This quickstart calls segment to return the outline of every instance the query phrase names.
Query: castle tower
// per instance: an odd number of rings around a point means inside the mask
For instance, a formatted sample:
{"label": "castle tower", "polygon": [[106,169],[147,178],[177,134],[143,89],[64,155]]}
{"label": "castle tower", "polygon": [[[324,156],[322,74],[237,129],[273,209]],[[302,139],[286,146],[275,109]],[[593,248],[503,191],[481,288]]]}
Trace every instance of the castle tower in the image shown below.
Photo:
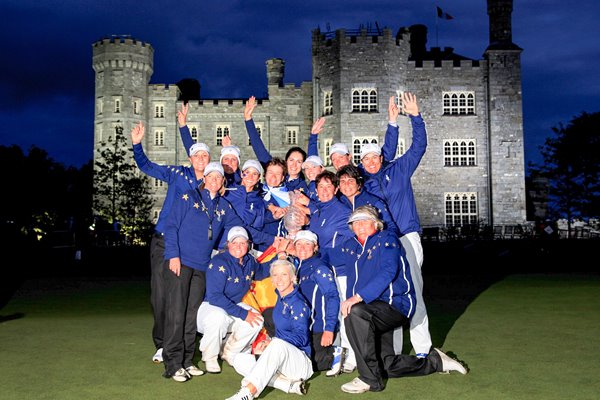
{"label": "castle tower", "polygon": [[490,43],[484,54],[488,72],[487,86],[488,136],[489,159],[488,164],[489,193],[490,199],[490,224],[505,224],[526,220],[526,205],[522,101],[520,55],[523,50],[512,42],[511,22],[512,0],[488,0],[488,10],[490,29]]}
{"label": "castle tower", "polygon": [[327,146],[336,142],[346,143],[356,160],[362,144],[376,142],[382,144],[387,122],[382,115],[386,115],[389,97],[405,90],[406,74],[406,64],[410,54],[409,34],[405,33],[394,36],[390,29],[370,29],[362,28],[358,30],[340,30],[323,33],[318,29],[312,32],[313,78],[314,85],[313,104],[315,118],[322,116],[327,118],[327,132],[320,137],[323,159],[328,160]]}
{"label": "castle tower", "polygon": [[149,115],[148,84],[153,72],[153,55],[154,51],[150,44],[138,41],[128,36],[112,36],[93,43],[93,67],[95,74],[94,149],[100,148],[99,144],[115,134],[116,126],[122,127],[124,132],[128,133],[136,122],[143,121],[147,127]]}
{"label": "castle tower", "polygon": [[274,58],[266,61],[267,71],[267,76],[268,86],[272,86],[283,87],[283,82],[285,67],[285,63],[283,59],[278,58]]}

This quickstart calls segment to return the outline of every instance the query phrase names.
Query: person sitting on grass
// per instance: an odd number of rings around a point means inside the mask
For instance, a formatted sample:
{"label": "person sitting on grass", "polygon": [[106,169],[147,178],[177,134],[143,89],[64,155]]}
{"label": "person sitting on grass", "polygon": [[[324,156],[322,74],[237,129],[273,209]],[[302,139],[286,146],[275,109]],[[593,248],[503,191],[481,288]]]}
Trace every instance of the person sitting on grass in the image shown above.
{"label": "person sitting on grass", "polygon": [[271,386],[288,393],[293,393],[301,395],[306,393],[305,381],[313,375],[312,363],[310,357],[311,353],[309,324],[310,320],[310,309],[305,300],[295,285],[296,278],[296,271],[294,265],[286,260],[277,260],[270,265],[270,275],[278,297],[273,313],[273,317],[275,324],[275,337],[261,342],[255,351],[261,354],[257,361],[253,355],[245,354],[238,354],[234,361],[234,368],[244,376],[241,383],[241,389],[226,400],[252,400],[260,395],[267,386]]}
{"label": "person sitting on grass", "polygon": [[268,276],[268,267],[259,265],[254,257],[248,253],[249,245],[249,239],[248,234],[242,226],[237,226],[230,229],[227,235],[227,251],[218,254],[213,257],[207,269],[206,276],[207,285],[205,301],[200,305],[197,318],[198,332],[203,334],[199,348],[208,373],[220,373],[221,369],[217,359],[221,350],[221,359],[232,364],[234,357],[239,353],[250,353],[252,344],[263,327],[263,319],[260,312],[243,303],[242,299],[249,289],[253,279],[262,280]]}

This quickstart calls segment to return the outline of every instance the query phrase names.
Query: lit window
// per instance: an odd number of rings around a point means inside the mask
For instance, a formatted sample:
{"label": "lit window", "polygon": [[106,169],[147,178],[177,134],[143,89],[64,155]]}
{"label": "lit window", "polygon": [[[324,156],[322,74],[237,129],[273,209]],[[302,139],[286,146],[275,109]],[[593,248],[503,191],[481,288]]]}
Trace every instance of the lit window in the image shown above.
{"label": "lit window", "polygon": [[103,113],[103,98],[101,97],[99,97],[96,102],[96,106],[97,114],[100,115]]}
{"label": "lit window", "polygon": [[195,127],[191,127],[190,132],[193,144],[198,142],[198,129],[194,126]]}
{"label": "lit window", "polygon": [[114,113],[120,113],[121,111],[121,98],[115,98],[114,101]]}
{"label": "lit window", "polygon": [[164,182],[162,180],[154,178],[154,186],[155,188],[159,188],[164,186]]}
{"label": "lit window", "polygon": [[140,115],[142,112],[142,100],[140,99],[134,99],[133,102],[133,111],[135,115]]}
{"label": "lit window", "polygon": [[223,139],[225,136],[229,136],[230,130],[230,126],[228,125],[217,125],[216,127],[216,131],[215,142],[217,146],[222,146],[223,144]]}
{"label": "lit window", "polygon": [[155,112],[154,114],[155,118],[164,118],[164,105],[162,104],[156,104],[155,107]]}
{"label": "lit window", "polygon": [[287,144],[297,145],[298,143],[298,135],[299,127],[297,126],[287,126],[286,129]]}
{"label": "lit window", "polygon": [[475,149],[476,145],[475,140],[469,139],[463,139],[461,140],[455,139],[453,140],[448,140],[444,141],[444,166],[450,167],[459,166],[476,166],[476,153]]}
{"label": "lit window", "polygon": [[377,112],[377,93],[376,89],[372,88],[366,88],[364,89],[354,89],[352,92],[352,112]]}
{"label": "lit window", "polygon": [[154,133],[154,144],[157,146],[164,146],[164,130],[155,130]]}
{"label": "lit window", "polygon": [[450,92],[443,92],[443,115],[474,115],[475,111],[474,92],[456,91]]}
{"label": "lit window", "polygon": [[399,138],[398,140],[398,144],[397,148],[396,157],[402,156],[405,152],[405,140]]}
{"label": "lit window", "polygon": [[472,192],[465,193],[445,193],[446,226],[455,226],[476,225],[478,222],[477,207],[477,194]]}
{"label": "lit window", "polygon": [[325,92],[324,93],[324,104],[323,115],[332,115],[333,113],[333,102],[332,93],[331,91],[327,91]]}
{"label": "lit window", "polygon": [[330,157],[330,153],[333,142],[333,139],[326,139],[324,142],[324,154],[323,160],[325,164],[325,166],[330,166],[332,165]]}

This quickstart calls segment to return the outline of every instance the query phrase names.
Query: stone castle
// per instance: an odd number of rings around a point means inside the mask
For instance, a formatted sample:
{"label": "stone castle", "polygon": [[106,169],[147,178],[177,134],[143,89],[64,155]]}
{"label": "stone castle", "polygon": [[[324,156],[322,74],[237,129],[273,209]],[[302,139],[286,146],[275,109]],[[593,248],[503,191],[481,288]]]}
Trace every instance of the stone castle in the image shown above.
{"label": "stone castle", "polygon": [[[266,146],[274,156],[283,156],[289,147],[296,145],[306,148],[312,122],[323,115],[328,120],[319,138],[320,156],[328,162],[330,145],[337,142],[346,143],[357,163],[361,144],[372,142],[382,143],[387,124],[388,98],[409,91],[416,94],[428,130],[428,149],[412,179],[422,226],[444,226],[521,224],[526,220],[526,202],[520,59],[521,49],[512,42],[511,22],[512,0],[488,0],[489,44],[480,60],[473,60],[455,53],[453,48],[426,47],[427,29],[422,24],[400,29],[395,35],[388,29],[337,30],[333,32],[312,31],[312,81],[299,84],[284,84],[284,59],[266,60],[268,97],[260,99],[254,114],[254,120]],[[206,143],[211,147],[213,161],[217,159],[224,135],[229,134],[242,151],[242,162],[255,156],[249,144],[243,121],[244,99],[208,99],[200,97],[200,84],[194,80],[183,80],[176,84],[151,84],[154,50],[151,45],[128,37],[111,37],[93,43],[93,68],[95,72],[95,109],[94,146],[96,150],[120,125],[126,134],[140,119],[147,126],[143,146],[149,158],[159,164],[180,165],[188,162],[178,131],[176,114],[183,101],[189,101],[188,125],[194,140]],[[399,119],[400,133],[398,152],[399,157],[411,144],[410,119],[401,115]],[[162,182],[151,179],[155,200],[154,219],[158,214],[167,189]]]}

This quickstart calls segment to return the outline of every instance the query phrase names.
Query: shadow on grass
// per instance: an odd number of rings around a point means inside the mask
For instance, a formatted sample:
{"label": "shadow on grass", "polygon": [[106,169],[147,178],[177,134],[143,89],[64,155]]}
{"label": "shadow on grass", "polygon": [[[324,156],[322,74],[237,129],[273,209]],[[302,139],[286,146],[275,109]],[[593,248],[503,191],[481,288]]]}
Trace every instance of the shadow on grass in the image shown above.
{"label": "shadow on grass", "polygon": [[0,324],[5,322],[14,320],[19,319],[25,317],[25,314],[23,313],[14,313],[10,315],[0,315]]}

